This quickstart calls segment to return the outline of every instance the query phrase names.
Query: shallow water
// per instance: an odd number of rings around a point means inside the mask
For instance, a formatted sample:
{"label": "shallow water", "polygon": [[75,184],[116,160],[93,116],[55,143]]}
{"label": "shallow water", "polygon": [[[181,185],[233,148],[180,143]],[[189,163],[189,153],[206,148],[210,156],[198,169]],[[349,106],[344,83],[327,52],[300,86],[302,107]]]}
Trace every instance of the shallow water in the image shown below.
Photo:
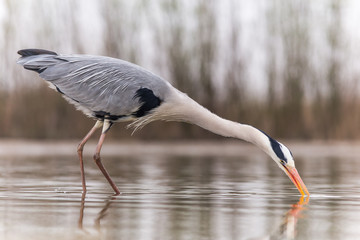
{"label": "shallow water", "polygon": [[261,153],[254,156],[242,157],[177,157],[173,156],[104,157],[104,163],[122,192],[120,196],[113,196],[110,188],[92,160],[87,156],[85,166],[88,189],[86,196],[82,195],[78,162],[76,157],[61,156],[57,157],[1,157],[0,174],[0,239],[121,239],[358,239],[360,234],[360,160],[352,158],[318,157],[310,159],[296,158],[297,168],[312,195],[308,198],[300,198],[296,188],[274,162]]}

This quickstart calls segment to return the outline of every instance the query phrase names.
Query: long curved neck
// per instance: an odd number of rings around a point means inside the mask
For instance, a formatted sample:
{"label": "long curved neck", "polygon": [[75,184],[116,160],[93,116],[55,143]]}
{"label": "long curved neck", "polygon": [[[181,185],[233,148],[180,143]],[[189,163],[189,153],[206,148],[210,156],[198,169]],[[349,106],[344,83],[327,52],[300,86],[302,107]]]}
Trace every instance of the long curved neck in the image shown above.
{"label": "long curved neck", "polygon": [[182,97],[182,102],[175,108],[179,110],[177,111],[179,120],[184,121],[195,124],[218,135],[240,139],[247,141],[256,145],[268,154],[272,154],[269,150],[269,139],[264,133],[257,129],[249,125],[239,123],[224,119],[211,112],[190,98],[186,95]]}

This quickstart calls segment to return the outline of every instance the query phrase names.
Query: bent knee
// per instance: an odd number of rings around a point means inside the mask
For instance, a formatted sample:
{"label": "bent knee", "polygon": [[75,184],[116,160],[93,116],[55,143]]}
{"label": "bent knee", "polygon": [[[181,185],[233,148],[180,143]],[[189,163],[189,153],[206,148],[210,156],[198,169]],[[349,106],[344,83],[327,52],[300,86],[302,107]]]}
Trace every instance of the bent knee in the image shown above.
{"label": "bent knee", "polygon": [[93,156],[93,158],[95,162],[99,162],[100,160],[100,153],[95,153]]}
{"label": "bent knee", "polygon": [[83,147],[80,143],[77,148],[77,152],[80,153],[84,152],[83,151]]}

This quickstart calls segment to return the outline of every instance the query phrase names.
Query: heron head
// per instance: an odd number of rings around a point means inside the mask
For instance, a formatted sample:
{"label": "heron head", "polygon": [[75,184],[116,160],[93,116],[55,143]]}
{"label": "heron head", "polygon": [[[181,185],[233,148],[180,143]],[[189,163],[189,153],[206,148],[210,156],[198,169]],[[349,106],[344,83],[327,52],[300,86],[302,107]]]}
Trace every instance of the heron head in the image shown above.
{"label": "heron head", "polygon": [[294,184],[302,195],[310,195],[296,168],[292,153],[291,152],[286,146],[279,142],[269,137],[271,148],[271,153],[270,155],[280,168],[281,168]]}

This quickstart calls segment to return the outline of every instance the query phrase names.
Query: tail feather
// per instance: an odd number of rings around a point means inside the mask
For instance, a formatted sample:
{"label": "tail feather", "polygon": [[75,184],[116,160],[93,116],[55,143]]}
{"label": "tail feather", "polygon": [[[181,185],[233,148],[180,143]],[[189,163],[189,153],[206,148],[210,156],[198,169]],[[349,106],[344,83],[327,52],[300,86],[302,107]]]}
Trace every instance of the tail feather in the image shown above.
{"label": "tail feather", "polygon": [[51,55],[59,55],[56,53],[51,51],[40,49],[21,49],[23,50],[19,50],[17,53],[23,57],[31,56],[36,55],[44,55],[42,54]]}
{"label": "tail feather", "polygon": [[57,61],[54,61],[54,56],[57,56],[57,53],[51,51],[40,49],[23,49],[18,51],[18,54],[22,55],[21,56],[21,57],[17,62],[18,64],[23,65],[24,68],[30,70],[34,71],[40,74],[50,66],[54,64]]}

